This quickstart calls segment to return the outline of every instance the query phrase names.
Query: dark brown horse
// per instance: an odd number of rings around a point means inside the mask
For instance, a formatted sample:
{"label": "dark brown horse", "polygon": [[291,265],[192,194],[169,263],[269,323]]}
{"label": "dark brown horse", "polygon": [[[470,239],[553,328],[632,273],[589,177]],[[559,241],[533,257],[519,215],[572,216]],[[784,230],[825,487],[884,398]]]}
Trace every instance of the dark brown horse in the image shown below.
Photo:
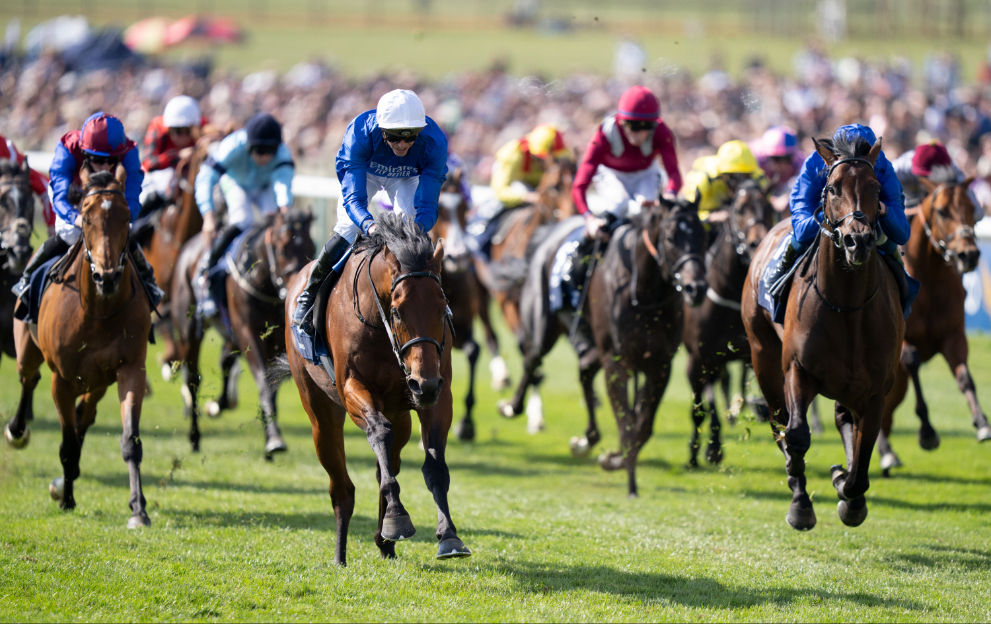
{"label": "dark brown horse", "polygon": [[[347,533],[354,506],[354,487],[347,472],[343,427],[348,415],[365,433],[377,459],[376,473],[380,488],[378,523],[374,538],[383,558],[395,557],[395,542],[411,538],[416,531],[399,497],[400,454],[411,435],[410,410],[417,410],[425,454],[422,473],[438,509],[438,559],[471,555],[458,536],[447,504],[450,475],[444,456],[452,415],[450,329],[447,303],[440,282],[444,254],[443,245],[434,246],[412,221],[395,214],[380,214],[376,219],[376,232],[369,238],[360,238],[335,288],[330,292],[323,318],[329,352],[328,370],[300,356],[291,329],[287,329],[288,365],[311,423],[317,456],[330,478],[330,496],[338,524],[334,562],[346,566]],[[290,284],[285,325],[289,328],[297,296],[308,278],[311,264]]]}
{"label": "dark brown horse", "polygon": [[[267,378],[267,368],[271,360],[286,352],[285,333],[281,326],[285,312],[286,285],[313,256],[314,248],[309,232],[313,216],[309,213],[276,213],[252,228],[237,256],[229,259],[229,273],[225,279],[230,325],[230,333],[218,314],[211,323],[226,340],[220,364],[223,372],[222,397],[208,406],[210,415],[216,417],[229,406],[228,396],[233,362],[239,355],[246,359],[259,391],[259,406],[266,437],[265,457],[270,460],[273,453],[288,450],[277,424],[276,399],[277,385]],[[204,327],[196,316],[192,285],[200,258],[205,251],[202,236],[196,235],[184,246],[176,267],[178,279],[174,280],[171,306],[174,319],[181,319],[176,325],[177,353],[185,367],[184,395],[187,416],[191,419],[189,438],[194,451],[198,451],[200,438],[197,397],[200,382],[199,359]]]}
{"label": "dark brown horse", "polygon": [[715,401],[714,383],[723,381],[728,361],[750,361],[750,350],[740,313],[742,293],[748,269],[758,246],[772,226],[773,210],[765,193],[757,183],[751,180],[743,183],[737,188],[729,205],[719,211],[722,220],[712,219],[716,237],[707,254],[707,297],[700,306],[694,307],[686,303],[683,341],[688,355],[687,372],[693,395],[691,414],[694,426],[690,446],[690,465],[698,466],[699,439],[706,416],[711,420],[711,434],[706,451],[706,460],[714,465],[722,460],[719,418]]}
{"label": "dark brown horse", "polygon": [[0,160],[0,347],[3,353],[12,358],[16,357],[13,326],[14,320],[13,315],[16,299],[10,289],[19,278],[32,253],[30,238],[33,228],[34,196],[30,183],[28,163],[26,157],[21,167],[9,160]]}
{"label": "dark brown horse", "polygon": [[886,401],[882,431],[878,439],[883,474],[887,476],[891,468],[902,465],[889,443],[894,411],[904,398],[910,377],[916,392],[916,413],[920,419],[919,442],[922,449],[931,450],[939,446],[939,437],[930,422],[919,379],[919,367],[938,353],[943,355],[968,403],[979,443],[991,439],[991,427],[978,402],[974,383],[967,364],[968,344],[965,329],[963,274],[976,269],[979,253],[974,234],[975,209],[967,191],[972,178],[957,184],[954,170],[920,179],[930,193],[920,205],[919,211],[912,224],[911,235],[905,249],[905,259],[908,270],[923,285],[906,322],[905,339],[895,384]]}
{"label": "dark brown horse", "polygon": [[840,499],[838,510],[841,521],[848,526],[859,526],[867,516],[865,493],[869,487],[868,468],[884,412],[885,397],[894,384],[904,325],[897,284],[875,247],[875,229],[882,214],[879,198],[880,184],[873,169],[882,145],[880,137],[872,147],[865,141],[816,141],[816,149],[828,167],[822,210],[825,215],[816,248],[803,259],[789,289],[784,326],[773,324],[769,313],[758,304],[758,285],[775,250],[791,228],[790,220],[776,225],[762,243],[750,267],[742,300],[743,320],[751,346],[753,369],[769,406],[772,429],[786,460],[788,484],[794,494],[786,522],[798,530],[809,530],[817,524],[812,502],[806,490],[805,455],[812,441],[806,412],[817,393],[836,401],[835,421],[842,438],[849,470],[836,465],[831,468],[832,480]]}
{"label": "dark brown horse", "polygon": [[139,427],[145,383],[146,340],[150,330],[150,306],[127,251],[131,213],[123,192],[127,175],[122,165],[117,167],[116,179],[109,171],[91,174],[84,168],[80,173],[84,194],[80,209],[83,221],[82,238],[63,259],[61,277],[47,289],[40,304],[38,325],[15,322],[18,372],[22,385],[21,401],[16,415],[7,426],[8,435],[16,439],[25,435],[32,410],[33,391],[39,380],[41,363],[47,362],[52,372],[52,394],[62,429],[62,441],[59,453],[63,468],[63,478],[54,480],[51,489],[64,511],[75,508],[73,485],[79,474],[79,461],[85,434],[95,420],[97,404],[110,386],[117,382],[123,428],[120,448],[130,476],[130,517],[127,527],[150,526],[141,485],[142,446]]}

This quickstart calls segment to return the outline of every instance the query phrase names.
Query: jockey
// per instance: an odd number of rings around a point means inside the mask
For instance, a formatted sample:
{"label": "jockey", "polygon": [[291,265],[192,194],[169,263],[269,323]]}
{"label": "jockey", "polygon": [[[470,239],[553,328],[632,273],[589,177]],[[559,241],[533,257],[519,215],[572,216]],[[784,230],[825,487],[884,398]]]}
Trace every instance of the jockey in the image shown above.
{"label": "jockey", "polygon": [[[769,292],[781,291],[774,286],[786,275],[796,260],[820,234],[821,210],[820,202],[825,185],[828,168],[818,152],[813,152],[805,161],[790,198],[792,233],[785,237],[775,253],[764,274],[764,284]],[[878,249],[882,254],[901,264],[901,256],[897,246],[907,243],[910,233],[910,228],[904,212],[904,199],[901,185],[892,165],[881,151],[874,165],[874,171],[881,186],[879,201],[885,205],[886,213],[879,220],[884,240],[879,242]],[[877,141],[872,129],[862,125],[854,124],[840,127],[832,137],[861,138],[871,145]],[[914,295],[907,291],[903,295],[903,309],[907,315]],[[902,268],[896,278],[901,283],[907,276]],[[906,287],[902,284],[899,291]]]}
{"label": "jockey", "polygon": [[545,160],[571,155],[565,146],[563,136],[557,128],[549,124],[541,124],[524,137],[509,142],[498,150],[495,157],[490,184],[496,198],[506,208],[513,208],[526,204],[535,204],[540,200],[535,190],[542,178],[546,168]]}
{"label": "jockey", "polygon": [[176,167],[184,150],[193,147],[205,122],[198,103],[194,98],[184,95],[172,98],[166,105],[163,115],[154,118],[149,125],[143,141],[144,158],[142,162],[142,168],[146,173],[140,197],[143,216],[163,207],[169,198]]}
{"label": "jockey", "polygon": [[[197,174],[195,185],[195,200],[203,218],[202,236],[210,245],[210,252],[199,267],[200,284],[205,286],[207,273],[220,259],[234,239],[249,228],[254,220],[252,205],[256,205],[261,213],[288,212],[294,201],[291,189],[294,173],[294,163],[289,150],[282,140],[282,131],[280,123],[267,113],[258,113],[249,119],[244,128],[233,132],[222,140],[213,155],[208,158]],[[228,224],[219,234],[213,197],[213,189],[219,183],[227,204]],[[200,313],[207,318],[216,314],[217,308],[208,288],[203,288],[204,294],[200,303]]]}
{"label": "jockey", "polygon": [[[945,146],[936,139],[904,153],[891,163],[905,194],[905,208],[912,208],[918,205],[929,193],[928,189],[922,185],[920,178],[930,178],[942,168],[952,180],[939,180],[943,182],[951,181],[957,183],[963,183],[967,177],[953,162]],[[983,209],[973,192],[967,189],[975,209],[975,220],[983,219]]]}
{"label": "jockey", "polygon": [[368,207],[370,197],[384,188],[393,206],[415,221],[424,232],[428,232],[437,220],[440,190],[447,173],[448,142],[445,135],[434,121],[425,115],[424,107],[415,93],[408,90],[393,90],[380,98],[376,109],[361,113],[348,126],[336,160],[336,169],[341,188],[334,234],[327,242],[317,257],[307,284],[299,295],[292,323],[310,334],[314,330],[308,319],[315,297],[325,278],[337,279],[333,268],[361,232],[368,235],[375,231],[376,225]]}
{"label": "jockey", "polygon": [[682,180],[678,165],[674,135],[661,119],[659,101],[648,88],[636,85],[627,90],[619,100],[617,114],[608,116],[599,126],[583,157],[575,178],[572,193],[576,209],[586,217],[586,228],[589,238],[593,238],[600,228],[607,224],[606,219],[595,216],[588,208],[586,194],[590,184],[594,184],[598,195],[606,202],[606,213],[610,221],[614,222],[625,217],[632,199],[644,205],[652,205],[657,203],[662,181],[662,173],[657,161],[658,156],[662,160],[668,177],[666,192],[676,193],[682,188]]}
{"label": "jockey", "polygon": [[699,215],[703,222],[707,222],[710,213],[720,209],[732,196],[733,191],[740,182],[749,179],[756,181],[765,189],[770,183],[750,149],[743,141],[731,140],[720,146],[716,155],[697,158],[693,164],[693,168],[686,176],[685,184],[681,191],[682,196],[693,201],[696,195],[700,196]]}
{"label": "jockey", "polygon": [[750,144],[750,149],[770,182],[769,193],[770,202],[777,212],[783,212],[788,208],[789,198],[805,158],[804,154],[800,148],[797,133],[787,126],[775,126],[765,131],[761,138]]}
{"label": "jockey", "polygon": [[[55,216],[49,195],[49,180],[47,176],[31,168],[29,176],[32,191],[42,204],[44,220],[50,229],[50,234],[54,233]],[[12,160],[22,167],[26,156],[18,150],[12,141],[0,135],[0,159]]]}
{"label": "jockey", "polygon": [[[84,165],[92,172],[105,171],[113,172],[120,163],[127,173],[124,193],[130,209],[132,223],[140,213],[139,194],[144,176],[135,143],[128,139],[119,118],[99,111],[85,121],[81,130],[67,133],[60,140],[50,167],[50,193],[56,217],[55,228],[56,234],[48,239],[31,258],[20,281],[11,290],[19,297],[27,290],[30,278],[36,269],[50,259],[66,252],[82,236],[82,218],[78,209],[68,201],[70,186],[81,184],[79,173]],[[147,287],[153,309],[158,306],[163,294],[155,282],[154,275],[135,239],[129,237],[129,249],[140,278]]]}

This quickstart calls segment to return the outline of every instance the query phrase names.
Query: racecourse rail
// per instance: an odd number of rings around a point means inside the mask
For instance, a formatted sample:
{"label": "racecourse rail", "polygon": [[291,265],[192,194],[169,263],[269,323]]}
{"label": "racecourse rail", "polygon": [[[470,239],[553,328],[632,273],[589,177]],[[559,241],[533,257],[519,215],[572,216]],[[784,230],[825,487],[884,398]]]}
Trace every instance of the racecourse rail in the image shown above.
{"label": "racecourse rail", "polygon": [[[963,280],[967,293],[965,306],[967,330],[991,332],[991,213],[976,225],[975,229],[981,253],[978,269],[964,276]],[[293,181],[292,190],[294,197],[307,199],[315,217],[312,230],[313,240],[322,242],[327,239],[336,220],[336,201],[340,193],[340,183],[335,177],[296,174]],[[49,152],[27,151],[30,167],[47,175],[54,154]],[[474,185],[471,191],[473,203],[477,204],[492,196],[491,189],[487,186]],[[594,197],[589,197],[589,202],[591,210],[596,211],[598,207]]]}

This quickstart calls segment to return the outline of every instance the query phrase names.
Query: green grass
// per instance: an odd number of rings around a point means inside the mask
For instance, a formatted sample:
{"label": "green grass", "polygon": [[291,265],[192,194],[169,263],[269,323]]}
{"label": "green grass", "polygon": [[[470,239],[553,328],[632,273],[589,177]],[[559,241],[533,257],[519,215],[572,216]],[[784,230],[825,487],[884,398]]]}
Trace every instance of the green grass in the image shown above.
{"label": "green grass", "polygon": [[[452,474],[451,507],[462,537],[475,554],[470,559],[436,562],[435,511],[420,474],[416,432],[404,455],[403,500],[419,531],[412,541],[397,545],[398,561],[382,561],[372,540],[377,508],[373,455],[359,429],[346,425],[349,470],[358,490],[346,570],[332,565],[335,529],[326,475],[315,458],[309,424],[291,381],[279,395],[281,423],[291,451],[268,464],[261,457],[262,435],[253,382],[241,375],[242,406],[217,420],[204,419],[202,453],[190,453],[178,388],[151,374],[155,394],[145,403],[143,476],[153,527],[127,531],[127,472],[119,453],[118,402],[110,392],[86,441],[76,493],[77,511],[63,514],[47,494],[48,481],[61,473],[58,457],[59,428],[45,377],[37,390],[32,442],[24,451],[0,450],[0,621],[83,620],[858,620],[987,620],[991,617],[990,446],[977,446],[962,397],[941,360],[924,367],[923,379],[943,445],[934,453],[921,452],[915,441],[916,421],[909,408],[900,410],[893,442],[906,465],[893,480],[881,480],[875,465],[866,524],[853,530],[839,523],[827,468],[843,459],[835,428],[814,439],[807,461],[820,524],[810,533],[797,533],[783,522],[790,498],[782,460],[765,425],[743,422],[726,429],[724,466],[686,471],[689,400],[682,357],[658,415],[656,431],[639,464],[640,499],[626,500],[624,474],[602,472],[593,459],[573,460],[567,449],[568,438],[584,429],[572,351],[561,342],[548,360],[544,396],[548,428],[536,437],[524,433],[524,422],[499,419],[493,408],[497,397],[482,374],[477,413],[479,440],[474,444],[450,443],[448,459]],[[972,369],[985,405],[991,404],[991,338],[971,337]],[[10,416],[19,391],[9,359],[0,384],[0,410]],[[216,340],[205,352],[205,396],[217,392]],[[615,448],[617,438],[609,407],[600,410],[605,448]],[[453,380],[457,402],[463,396],[466,380],[461,374]],[[464,357],[458,352],[455,371],[464,371]],[[509,354],[517,378],[519,357]]]}

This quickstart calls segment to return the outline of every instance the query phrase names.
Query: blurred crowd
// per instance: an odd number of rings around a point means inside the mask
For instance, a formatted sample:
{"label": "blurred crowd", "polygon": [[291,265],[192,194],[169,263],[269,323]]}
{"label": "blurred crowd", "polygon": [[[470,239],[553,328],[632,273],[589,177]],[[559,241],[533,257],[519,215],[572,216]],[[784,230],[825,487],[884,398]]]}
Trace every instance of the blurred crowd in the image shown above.
{"label": "blurred crowd", "polygon": [[150,65],[126,64],[115,69],[79,73],[68,71],[56,55],[42,54],[36,60],[8,59],[0,69],[0,131],[24,149],[51,151],[63,133],[80,127],[89,114],[102,109],[121,118],[129,135],[139,143],[149,123],[171,97],[185,93],[200,100],[204,113],[213,124],[239,126],[256,111],[267,111],[281,120],[299,172],[333,176],[334,160],[347,124],[360,112],[374,107],[379,97],[394,87],[417,91],[428,112],[449,135],[451,148],[468,164],[473,183],[487,183],[494,153],[503,143],[523,135],[539,123],[555,123],[579,156],[602,118],[614,109],[621,93],[632,83],[645,84],[660,97],[663,118],[676,135],[682,171],[687,171],[696,157],[712,153],[729,139],[753,140],[770,127],[783,124],[796,128],[808,153],[812,136],[825,137],[842,124],[862,122],[884,138],[885,151],[891,158],[930,139],[943,140],[957,164],[969,175],[991,176],[991,71],[972,79],[960,77],[959,63],[951,55],[933,55],[920,67],[900,58],[886,59],[830,58],[813,45],[796,53],[792,76],[778,75],[756,59],[737,77],[724,71],[719,57],[711,59],[711,69],[697,78],[662,59],[639,71],[617,71],[611,76],[577,74],[551,82],[535,77],[514,77],[498,61],[487,71],[466,71],[431,82],[408,71],[355,79],[319,62],[301,63],[282,75],[269,69],[244,75],[214,71],[202,64]]}

